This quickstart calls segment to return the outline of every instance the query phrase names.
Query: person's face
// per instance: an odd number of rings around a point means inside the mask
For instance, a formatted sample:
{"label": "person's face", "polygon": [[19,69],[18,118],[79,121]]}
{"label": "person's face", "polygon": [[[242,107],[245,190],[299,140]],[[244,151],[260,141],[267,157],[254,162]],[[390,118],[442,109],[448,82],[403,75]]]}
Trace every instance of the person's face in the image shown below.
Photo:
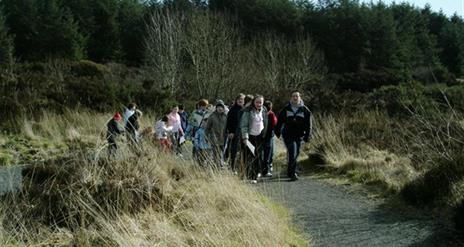
{"label": "person's face", "polygon": [[173,107],[172,109],[172,113],[178,113],[179,109],[178,107]]}
{"label": "person's face", "polygon": [[204,111],[206,110],[206,106],[199,106],[199,110]]}
{"label": "person's face", "polygon": [[254,107],[259,110],[262,108],[263,102],[263,98],[259,98],[255,99],[254,103]]}
{"label": "person's face", "polygon": [[236,104],[240,106],[243,106],[244,105],[244,101],[245,97],[240,97],[236,100]]}
{"label": "person's face", "polygon": [[301,102],[301,98],[300,93],[296,92],[292,94],[291,99],[291,103],[294,104],[299,104]]}
{"label": "person's face", "polygon": [[219,113],[224,113],[225,111],[226,110],[222,107],[216,107],[216,111]]}

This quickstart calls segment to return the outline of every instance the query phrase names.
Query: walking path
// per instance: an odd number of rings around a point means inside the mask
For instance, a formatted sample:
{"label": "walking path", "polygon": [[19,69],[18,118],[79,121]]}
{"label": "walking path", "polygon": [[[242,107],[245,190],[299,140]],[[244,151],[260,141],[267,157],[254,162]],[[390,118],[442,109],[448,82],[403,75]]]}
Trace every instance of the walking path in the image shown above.
{"label": "walking path", "polygon": [[452,230],[445,228],[445,223],[424,213],[414,212],[400,212],[400,210],[389,208],[383,199],[368,199],[365,194],[339,185],[333,185],[312,177],[304,177],[295,182],[288,182],[287,178],[264,179],[262,183],[258,184],[258,188],[262,193],[287,207],[291,210],[294,221],[311,239],[313,246],[421,246],[464,246],[455,239],[456,234]]}

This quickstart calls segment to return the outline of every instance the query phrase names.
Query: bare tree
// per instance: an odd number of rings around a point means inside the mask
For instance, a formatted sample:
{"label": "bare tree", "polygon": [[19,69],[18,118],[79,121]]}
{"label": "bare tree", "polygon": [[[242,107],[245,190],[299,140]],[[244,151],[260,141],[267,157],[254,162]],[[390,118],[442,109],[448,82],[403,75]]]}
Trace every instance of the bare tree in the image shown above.
{"label": "bare tree", "polygon": [[146,54],[146,65],[148,66],[148,70],[161,85],[161,87],[169,89],[171,93],[175,93],[181,81],[182,69],[182,47],[185,36],[183,25],[184,15],[177,13],[172,13],[167,9],[155,11],[147,24],[148,30],[148,34],[145,42]]}
{"label": "bare tree", "polygon": [[190,60],[189,68],[188,72],[192,89],[196,91],[196,94],[202,97],[208,97],[212,98],[223,97],[231,91],[236,84],[236,72],[240,59],[238,54],[239,46],[239,37],[237,29],[233,27],[228,19],[218,14],[214,14],[204,11],[198,11],[196,14],[192,15],[187,24],[188,26],[184,46]]}
{"label": "bare tree", "polygon": [[258,39],[252,48],[254,51],[255,62],[260,69],[263,81],[261,83],[265,84],[269,94],[274,95],[280,92],[295,89],[301,89],[310,82],[320,78],[325,74],[325,68],[322,55],[317,49],[309,37],[301,37],[294,41],[290,41],[281,36],[273,35],[268,35]]}

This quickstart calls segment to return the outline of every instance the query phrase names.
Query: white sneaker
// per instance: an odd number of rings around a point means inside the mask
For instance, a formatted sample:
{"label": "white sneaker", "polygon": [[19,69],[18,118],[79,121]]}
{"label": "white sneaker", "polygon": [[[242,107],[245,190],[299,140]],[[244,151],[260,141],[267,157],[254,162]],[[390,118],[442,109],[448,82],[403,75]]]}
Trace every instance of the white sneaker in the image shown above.
{"label": "white sneaker", "polygon": [[250,183],[253,184],[257,184],[257,180],[250,180]]}
{"label": "white sneaker", "polygon": [[234,170],[233,175],[237,176],[239,174],[237,173],[239,172],[235,171]]}
{"label": "white sneaker", "polygon": [[266,175],[266,177],[272,177],[272,173],[270,172],[269,171]]}
{"label": "white sneaker", "polygon": [[261,172],[260,174],[259,172],[257,175],[257,178],[261,178],[262,176]]}

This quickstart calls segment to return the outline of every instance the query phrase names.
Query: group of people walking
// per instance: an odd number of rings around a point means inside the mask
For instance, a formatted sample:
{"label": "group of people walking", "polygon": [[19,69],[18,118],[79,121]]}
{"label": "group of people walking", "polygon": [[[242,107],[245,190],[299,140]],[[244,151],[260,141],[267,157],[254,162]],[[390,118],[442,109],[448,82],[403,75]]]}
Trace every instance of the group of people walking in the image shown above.
{"label": "group of people walking", "polygon": [[[189,116],[183,106],[174,105],[169,113],[155,123],[155,136],[163,152],[172,152],[183,157],[181,146],[185,140],[191,140],[193,144],[192,156],[202,165],[209,164],[225,168],[227,159],[231,170],[235,174],[241,173],[253,183],[257,183],[259,177],[264,176],[271,177],[273,168],[274,138],[282,138],[287,149],[288,166],[287,174],[291,181],[297,180],[297,160],[300,150],[301,144],[310,140],[312,131],[311,112],[304,104],[299,91],[293,91],[287,105],[276,114],[273,110],[273,103],[260,95],[247,95],[241,94],[237,95],[229,110],[222,100],[218,100],[213,107],[206,99],[199,100],[194,111]],[[138,131],[139,125],[137,120],[143,114],[135,108],[135,104],[130,104],[124,114],[124,124],[132,142],[138,143]],[[117,122],[121,120],[121,116],[117,113],[107,124],[108,128],[107,136],[110,153],[114,153],[117,147],[114,137],[120,134],[125,130],[119,128]],[[240,159],[236,156],[240,153]]]}

